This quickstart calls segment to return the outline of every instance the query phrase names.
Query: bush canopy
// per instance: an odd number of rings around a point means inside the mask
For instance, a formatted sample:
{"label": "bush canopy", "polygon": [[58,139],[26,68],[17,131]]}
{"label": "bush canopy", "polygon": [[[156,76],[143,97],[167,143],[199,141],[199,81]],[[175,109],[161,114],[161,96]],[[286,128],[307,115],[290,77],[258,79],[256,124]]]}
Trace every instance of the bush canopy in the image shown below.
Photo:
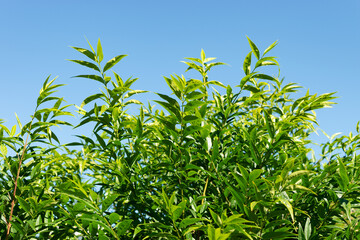
{"label": "bush canopy", "polygon": [[[98,81],[102,88],[99,92],[85,98],[76,111],[83,117],[75,125],[65,120],[76,114],[70,111],[63,98],[54,96],[56,91],[61,86],[48,76],[35,103],[35,110],[28,123],[22,123],[17,117],[17,124],[9,128],[0,120],[0,239],[206,239],[212,240],[235,239],[360,239],[360,196],[360,162],[359,151],[360,145],[359,122],[356,134],[329,137],[329,141],[321,146],[321,155],[312,154],[310,135],[317,125],[315,110],[332,106],[335,93],[312,95],[308,92],[300,98],[293,98],[300,86],[294,83],[285,83],[280,77],[279,62],[268,53],[278,42],[273,43],[262,53],[249,38],[250,51],[246,56],[243,65],[244,77],[234,86],[225,86],[219,81],[209,80],[209,71],[222,64],[201,51],[200,58],[185,58],[186,71],[196,71],[199,77],[195,79],[175,74],[164,78],[172,94],[155,93],[157,100],[145,104],[137,100],[136,95],[147,92],[130,88],[137,78],[124,79],[111,69],[127,55],[118,55],[105,63],[100,39],[95,50],[91,45],[89,50],[73,46],[87,60],[69,60],[90,69],[88,75],[79,75],[75,77]],[[92,129],[91,135],[78,135],[75,142],[61,144],[53,127],[65,125],[76,128],[87,125]],[[274,68],[274,75],[265,74],[263,70],[267,66]],[[128,110],[135,107],[136,114],[130,114]]]}

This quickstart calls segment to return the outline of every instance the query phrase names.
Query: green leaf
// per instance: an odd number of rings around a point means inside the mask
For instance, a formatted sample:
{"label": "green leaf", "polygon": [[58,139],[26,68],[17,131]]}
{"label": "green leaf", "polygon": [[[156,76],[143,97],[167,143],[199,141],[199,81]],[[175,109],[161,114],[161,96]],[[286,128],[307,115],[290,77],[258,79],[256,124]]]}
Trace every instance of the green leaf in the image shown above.
{"label": "green leaf", "polygon": [[170,78],[164,77],[165,80],[168,85],[175,95],[180,99],[181,99],[181,93],[182,95],[181,91],[177,85],[174,80],[174,78]]}
{"label": "green leaf", "polygon": [[260,58],[260,54],[258,49],[256,45],[251,41],[249,37],[247,37],[248,41],[253,53],[258,60]]}
{"label": "green leaf", "polygon": [[279,239],[292,239],[297,236],[294,233],[282,231],[269,231],[271,232],[266,232],[262,237],[261,239],[268,239],[272,240]]}
{"label": "green leaf", "polygon": [[262,173],[264,171],[261,169],[254,169],[254,170],[250,172],[249,177],[249,182],[251,182],[258,178]]}
{"label": "green leaf", "polygon": [[81,217],[81,220],[84,221],[88,221],[92,223],[96,223],[103,227],[107,232],[108,230],[108,233],[111,233],[114,237],[116,236],[112,228],[104,222],[102,221],[106,221],[102,218],[101,219],[100,217],[101,221],[91,218],[90,218],[85,215],[85,217]]}
{"label": "green leaf", "polygon": [[117,230],[117,234],[121,236],[125,234],[128,229],[130,228],[131,224],[134,221],[132,220],[123,220],[123,221],[118,224],[117,224],[116,228]]}
{"label": "green leaf", "polygon": [[110,214],[109,217],[110,223],[113,224],[118,221],[121,217],[120,215],[115,212],[114,212]]}
{"label": "green leaf", "polygon": [[31,214],[30,211],[31,208],[29,203],[19,196],[16,196],[17,200],[18,200],[21,207],[22,208],[29,214]]}
{"label": "green leaf", "polygon": [[10,135],[11,137],[15,135],[16,131],[16,125],[13,125],[12,129],[11,130]]}
{"label": "green leaf", "polygon": [[158,95],[165,100],[170,104],[175,106],[176,108],[180,109],[180,105],[179,104],[175,99],[163,94],[157,93],[157,95]]}
{"label": "green leaf", "polygon": [[296,184],[290,184],[292,185],[288,185],[283,189],[290,190],[298,190],[307,192],[311,193],[315,195],[318,195],[315,192],[308,188],[304,186]]}
{"label": "green leaf", "polygon": [[310,218],[307,218],[307,220],[305,224],[304,235],[306,240],[309,240],[311,236],[311,230],[312,232],[311,227]]}
{"label": "green leaf", "polygon": [[252,51],[250,51],[247,55],[245,59],[243,64],[243,68],[245,75],[246,75],[250,74],[251,68],[251,61]]}
{"label": "green leaf", "polygon": [[208,223],[207,232],[209,240],[217,240],[215,237],[215,229],[213,225],[209,224]]}
{"label": "green leaf", "polygon": [[202,48],[201,50],[201,58],[202,62],[205,62],[206,57],[205,54],[204,50]]}
{"label": "green leaf", "polygon": [[96,57],[95,57],[94,53],[86,49],[76,47],[72,47],[72,48],[85,55],[89,58],[94,61],[96,61]]}
{"label": "green leaf", "polygon": [[311,171],[309,170],[300,170],[293,172],[286,178],[290,180],[297,177],[305,175],[308,175],[314,172]]}
{"label": "green leaf", "polygon": [[213,84],[212,85],[222,86],[220,87],[226,88],[226,86],[220,82],[218,81],[212,80],[207,82],[206,81],[205,86]]}
{"label": "green leaf", "polygon": [[107,196],[105,200],[103,200],[102,205],[102,212],[105,212],[110,206],[120,195],[121,194],[112,194],[108,196]]}
{"label": "green leaf", "polygon": [[339,167],[339,174],[343,183],[346,188],[346,189],[343,190],[347,190],[348,184],[349,186],[349,181],[348,174],[347,172],[344,164],[340,157],[338,157]]}
{"label": "green leaf", "polygon": [[69,60],[69,61],[77,63],[84,66],[95,70],[99,72],[100,72],[100,69],[94,64],[86,61],[76,60]]}
{"label": "green leaf", "polygon": [[174,106],[166,102],[160,101],[155,101],[157,100],[153,101],[159,104],[163,107],[170,113],[172,114],[177,118],[180,123],[182,118],[181,116],[180,111],[180,110]]}
{"label": "green leaf", "polygon": [[187,122],[189,122],[199,120],[199,118],[197,116],[193,115],[188,115],[184,117],[183,120]]}
{"label": "green leaf", "polygon": [[182,201],[181,203],[176,206],[177,205],[173,205],[172,208],[172,220],[175,221],[182,215],[186,206],[186,201]]}
{"label": "green leaf", "polygon": [[277,82],[278,80],[275,78],[265,74],[256,74],[252,76],[254,77],[252,78],[256,78],[269,80]]}
{"label": "green leaf", "polygon": [[85,207],[86,205],[83,203],[79,202],[75,204],[73,208],[74,211],[79,212],[77,211],[82,211]]}
{"label": "green leaf", "polygon": [[0,150],[3,156],[5,157],[7,154],[7,147],[3,144],[0,145]]}
{"label": "green leaf", "polygon": [[298,240],[305,240],[304,235],[304,231],[302,226],[299,222],[298,233]]}
{"label": "green leaf", "polygon": [[115,57],[108,61],[105,65],[103,69],[103,72],[105,72],[111,68],[115,65],[123,58],[127,56],[128,55],[119,55]]}
{"label": "green leaf", "polygon": [[295,222],[294,213],[293,208],[290,202],[289,201],[287,196],[286,193],[283,192],[278,195],[278,200],[287,208],[289,212],[293,222]]}
{"label": "green leaf", "polygon": [[262,66],[275,65],[279,66],[279,64],[275,58],[276,57],[265,57],[261,59],[257,61],[257,62],[255,66],[255,68]]}
{"label": "green leaf", "polygon": [[278,41],[276,41],[273,43],[264,51],[263,56],[276,46],[278,43]]}
{"label": "green leaf", "polygon": [[97,75],[78,75],[76,76],[71,77],[74,78],[85,78],[94,80],[100,82],[104,84],[104,82],[105,82],[103,78]]}
{"label": "green leaf", "polygon": [[97,52],[98,62],[100,63],[103,59],[103,53],[101,44],[100,39],[99,37],[97,47]]}
{"label": "green leaf", "polygon": [[207,219],[197,218],[187,218],[185,219],[184,219],[180,222],[179,227],[181,228],[185,228],[196,223],[201,223],[205,220]]}
{"label": "green leaf", "polygon": [[220,216],[215,213],[210,209],[209,210],[210,212],[213,220],[220,228],[222,225],[222,221],[220,217]]}
{"label": "green leaf", "polygon": [[84,99],[81,105],[81,108],[92,101],[99,99],[102,99],[100,98],[105,97],[105,96],[102,92],[101,94],[97,94],[91,95]]}

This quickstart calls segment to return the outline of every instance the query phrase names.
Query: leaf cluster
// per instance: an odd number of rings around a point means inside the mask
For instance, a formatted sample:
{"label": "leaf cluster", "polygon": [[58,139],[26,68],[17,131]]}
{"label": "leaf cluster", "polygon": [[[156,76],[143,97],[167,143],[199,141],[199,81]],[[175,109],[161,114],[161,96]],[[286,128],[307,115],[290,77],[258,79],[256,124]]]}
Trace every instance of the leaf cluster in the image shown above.
{"label": "leaf cluster", "polygon": [[[329,142],[321,145],[322,152],[319,158],[311,154],[309,135],[315,131],[317,109],[331,107],[334,93],[314,94],[307,93],[299,98],[292,98],[300,86],[280,79],[280,68],[276,57],[267,55],[277,42],[269,46],[262,54],[255,44],[248,38],[251,51],[245,57],[243,65],[244,75],[236,86],[226,86],[219,81],[209,80],[210,69],[224,64],[206,56],[202,49],[199,58],[184,58],[188,70],[199,72],[199,80],[175,74],[164,78],[172,94],[155,93],[161,99],[145,104],[134,97],[147,91],[131,89],[136,78],[123,79],[115,72],[108,72],[127,55],[118,55],[103,64],[104,56],[100,39],[95,50],[89,43],[90,49],[72,47],[88,60],[69,60],[90,69],[91,73],[75,77],[98,81],[102,88],[99,92],[85,98],[80,106],[75,106],[82,118],[75,126],[64,120],[64,115],[72,116],[62,98],[52,96],[61,85],[47,78],[40,92],[34,113],[28,123],[22,124],[18,118],[18,124],[8,128],[0,121],[0,239],[182,239],[186,240],[258,239],[360,239],[359,211],[360,162],[359,153],[360,143],[359,126],[356,134],[329,137]],[[74,143],[61,144],[52,127],[66,125],[78,128],[87,125],[92,126],[91,135],[79,135]],[[262,69],[268,66],[276,67],[277,75],[266,75]],[[128,110],[135,105],[138,109],[138,114],[129,114]]]}

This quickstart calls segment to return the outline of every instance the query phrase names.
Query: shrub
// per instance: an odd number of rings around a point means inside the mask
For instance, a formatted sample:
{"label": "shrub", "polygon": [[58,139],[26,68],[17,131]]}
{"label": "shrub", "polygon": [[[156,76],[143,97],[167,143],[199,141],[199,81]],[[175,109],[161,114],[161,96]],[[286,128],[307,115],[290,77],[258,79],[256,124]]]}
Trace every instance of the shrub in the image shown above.
{"label": "shrub", "polygon": [[[316,119],[315,110],[331,106],[334,94],[311,95],[308,91],[303,97],[294,99],[293,94],[300,86],[263,73],[262,67],[272,65],[277,72],[279,65],[275,57],[268,56],[269,51],[277,45],[276,41],[261,54],[255,44],[248,38],[251,50],[243,63],[244,76],[237,86],[224,86],[221,82],[208,80],[208,73],[216,66],[224,64],[206,56],[202,49],[200,58],[186,58],[187,70],[199,72],[199,79],[188,79],[182,75],[165,76],[165,81],[171,90],[171,95],[156,93],[160,100],[147,105],[132,97],[147,91],[131,89],[132,84],[138,79],[131,78],[124,80],[115,71],[111,77],[110,70],[126,55],[118,55],[103,65],[103,51],[99,40],[96,52],[90,44],[90,50],[74,47],[79,52],[85,55],[89,60],[70,60],[93,70],[89,75],[75,76],[99,82],[103,90],[86,98],[77,108],[82,117],[74,128],[86,125],[92,126],[92,135],[78,137],[76,142],[62,144],[53,130],[53,126],[72,125],[62,119],[64,115],[73,116],[62,98],[53,96],[59,86],[49,76],[42,86],[31,121],[22,125],[19,119],[17,125],[7,129],[2,120],[0,127],[1,160],[0,173],[0,239],[258,239],[360,239],[359,227],[359,149],[360,145],[359,124],[356,135],[334,136],[322,146],[320,158],[311,154],[309,135],[315,131]],[[129,114],[127,110],[134,105],[138,107],[138,114]],[[223,88],[222,94],[211,85]]]}

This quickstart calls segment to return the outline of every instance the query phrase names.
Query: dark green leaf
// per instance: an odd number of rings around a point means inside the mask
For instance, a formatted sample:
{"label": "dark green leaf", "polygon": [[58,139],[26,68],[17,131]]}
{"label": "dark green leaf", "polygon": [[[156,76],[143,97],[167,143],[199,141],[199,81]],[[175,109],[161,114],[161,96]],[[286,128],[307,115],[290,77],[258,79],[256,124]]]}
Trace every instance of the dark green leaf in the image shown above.
{"label": "dark green leaf", "polygon": [[77,63],[86,67],[91,68],[99,72],[100,72],[100,69],[94,64],[86,61],[76,60],[68,60],[76,63]]}
{"label": "dark green leaf", "polygon": [[94,61],[96,61],[96,57],[95,57],[94,53],[86,49],[76,47],[72,47],[72,48],[85,55],[89,58]]}
{"label": "dark green leaf", "polygon": [[78,76],[73,76],[73,78],[77,77],[78,78],[86,78],[94,80],[100,82],[104,84],[104,82],[103,78],[97,75],[76,75]]}
{"label": "dark green leaf", "polygon": [[243,64],[243,68],[245,75],[246,75],[250,74],[251,68],[251,60],[252,52],[253,51],[249,52],[245,59]]}

